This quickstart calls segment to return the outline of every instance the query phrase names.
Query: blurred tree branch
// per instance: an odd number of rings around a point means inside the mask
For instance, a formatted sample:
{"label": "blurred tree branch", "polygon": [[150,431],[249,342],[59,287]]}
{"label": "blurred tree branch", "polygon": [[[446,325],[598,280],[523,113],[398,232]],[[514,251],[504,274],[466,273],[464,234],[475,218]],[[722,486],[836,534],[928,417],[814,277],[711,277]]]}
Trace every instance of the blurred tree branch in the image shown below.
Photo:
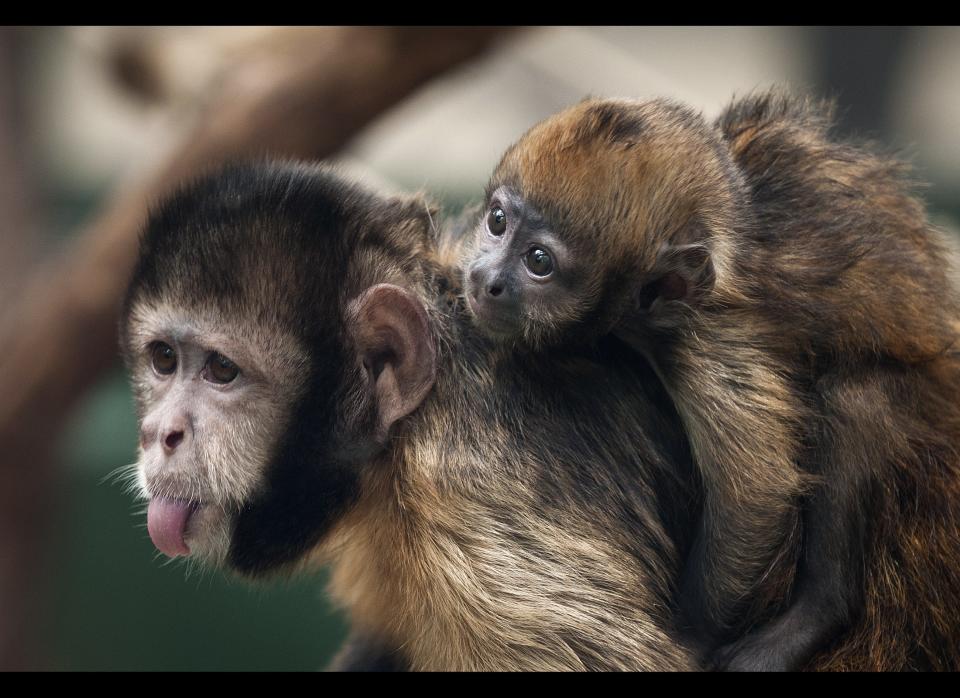
{"label": "blurred tree branch", "polygon": [[[35,238],[36,224],[35,196],[23,146],[24,134],[23,93],[20,80],[26,36],[22,30],[8,28],[0,31],[0,321],[11,317],[17,300],[16,291],[25,276],[25,270],[36,256]],[[41,468],[39,472],[29,469],[16,478],[20,487],[9,487],[7,481],[11,479],[4,475],[0,485],[0,668],[23,666],[29,629],[23,600],[30,580],[23,570],[36,568],[35,562],[39,557],[34,549],[25,547],[23,539],[33,532],[20,526],[19,511],[7,512],[15,503],[8,502],[7,488],[16,490],[16,496],[33,498],[46,484],[46,468]],[[0,366],[5,365],[5,359],[0,358]]]}
{"label": "blurred tree branch", "polygon": [[115,194],[99,216],[58,255],[30,273],[0,329],[0,491],[0,670],[30,666],[23,641],[36,600],[31,597],[36,552],[44,542],[49,509],[43,507],[52,491],[52,445],[71,406],[118,358],[116,331],[120,302],[136,255],[138,230],[150,205],[183,180],[229,159],[264,154],[317,159],[331,155],[378,115],[435,76],[478,55],[510,32],[500,29],[321,28],[283,32],[281,41],[260,44],[214,79],[204,103],[184,131],[182,144],[163,162],[142,164]]}
{"label": "blurred tree branch", "polygon": [[23,55],[26,36],[24,30],[13,28],[0,29],[0,213],[0,319],[10,303],[29,263],[35,258],[36,202],[32,175],[25,155],[22,71]]}

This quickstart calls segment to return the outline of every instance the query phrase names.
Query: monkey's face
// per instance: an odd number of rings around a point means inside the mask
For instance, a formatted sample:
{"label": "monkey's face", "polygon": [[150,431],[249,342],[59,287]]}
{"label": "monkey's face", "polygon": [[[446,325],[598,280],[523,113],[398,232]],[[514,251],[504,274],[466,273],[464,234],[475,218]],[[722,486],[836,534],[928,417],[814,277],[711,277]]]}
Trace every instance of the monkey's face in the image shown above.
{"label": "monkey's face", "polygon": [[221,312],[186,311],[167,304],[138,306],[129,327],[130,360],[140,416],[138,482],[148,503],[147,530],[156,547],[167,556],[192,555],[219,564],[229,551],[232,518],[265,482],[266,471],[299,394],[308,368],[307,354],[295,339],[277,328],[268,328],[238,319],[232,322]]}
{"label": "monkey's face", "polygon": [[465,266],[465,289],[468,306],[479,327],[489,335],[500,340],[519,341],[535,346],[552,341],[567,328],[581,320],[591,294],[590,266],[565,243],[542,214],[514,189],[501,185],[489,198],[486,213],[478,225],[471,259]]}

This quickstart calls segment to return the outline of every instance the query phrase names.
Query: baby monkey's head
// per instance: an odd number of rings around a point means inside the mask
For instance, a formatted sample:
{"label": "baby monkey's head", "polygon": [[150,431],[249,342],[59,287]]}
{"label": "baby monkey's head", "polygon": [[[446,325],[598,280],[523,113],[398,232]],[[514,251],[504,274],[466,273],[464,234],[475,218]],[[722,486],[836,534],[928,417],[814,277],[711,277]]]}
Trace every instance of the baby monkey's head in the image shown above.
{"label": "baby monkey's head", "polygon": [[687,306],[712,289],[727,252],[740,196],[740,181],[723,138],[694,111],[672,102],[588,99],[536,125],[505,153],[488,184],[484,213],[464,267],[467,302],[479,326],[493,338],[537,348],[559,343],[588,342],[610,332],[627,309],[638,308],[655,318],[674,307]]}

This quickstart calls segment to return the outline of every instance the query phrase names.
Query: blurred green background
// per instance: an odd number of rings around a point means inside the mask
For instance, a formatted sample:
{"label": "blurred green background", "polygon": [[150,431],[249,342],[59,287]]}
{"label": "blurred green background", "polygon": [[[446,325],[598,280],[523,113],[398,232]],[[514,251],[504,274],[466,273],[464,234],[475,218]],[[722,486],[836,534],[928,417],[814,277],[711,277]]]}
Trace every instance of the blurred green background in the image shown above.
{"label": "blurred green background", "polygon": [[[715,115],[733,95],[779,82],[839,97],[843,132],[870,136],[905,151],[932,186],[925,192],[936,221],[953,231],[960,210],[960,30],[953,28],[870,29],[569,27],[529,30],[485,57],[435,80],[364,130],[336,159],[350,173],[383,189],[425,190],[450,209],[477,197],[502,151],[534,122],[588,94],[611,96],[673,96]],[[326,601],[323,575],[253,585],[212,573],[187,575],[182,563],[167,563],[148,540],[142,508],[108,474],[135,459],[136,427],[128,385],[118,360],[106,378],[80,402],[57,446],[61,464],[50,548],[43,560],[43,603],[35,622],[40,655],[31,660],[39,668],[87,670],[207,669],[220,670],[316,670],[326,665],[346,634],[346,622]],[[158,157],[175,138],[179,113],[202,96],[204,82],[254,28],[50,28],[18,30],[11,83],[0,98],[14,100],[23,138],[18,144],[40,243],[15,263],[31,265],[51,254],[94,216],[109,191],[122,182],[132,162]],[[155,53],[161,87],[131,84],[116,73],[116,48],[139,43]]]}

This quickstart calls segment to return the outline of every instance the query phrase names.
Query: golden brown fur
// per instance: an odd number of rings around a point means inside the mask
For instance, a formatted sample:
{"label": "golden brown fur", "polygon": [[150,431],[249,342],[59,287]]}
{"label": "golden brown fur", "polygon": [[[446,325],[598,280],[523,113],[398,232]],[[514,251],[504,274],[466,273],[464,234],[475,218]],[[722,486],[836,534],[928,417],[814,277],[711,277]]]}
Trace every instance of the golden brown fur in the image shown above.
{"label": "golden brown fur", "polygon": [[[396,434],[391,450],[365,470],[360,501],[333,531],[316,558],[334,562],[330,594],[349,611],[354,630],[400,651],[406,666],[423,670],[660,670],[696,668],[691,654],[679,641],[669,603],[680,562],[676,545],[655,512],[656,470],[674,471],[675,465],[656,462],[664,455],[647,442],[645,432],[680,435],[646,406],[648,398],[622,383],[637,379],[624,356],[613,368],[600,365],[592,357],[565,356],[549,367],[560,386],[568,376],[569,388],[543,391],[544,382],[516,367],[514,358],[475,336],[460,303],[448,303],[455,273],[448,265],[460,255],[456,241],[444,236],[439,251],[427,265],[433,280],[422,300],[432,308],[442,364],[432,395]],[[589,401],[604,409],[583,410],[584,385],[608,384],[609,390]],[[685,493],[678,475],[667,475]],[[384,270],[370,268],[372,276],[382,278]]]}
{"label": "golden brown fur", "polygon": [[[441,237],[440,252],[429,264],[423,302],[435,305],[435,328],[445,363],[433,395],[398,433],[392,449],[366,473],[363,498],[318,551],[319,559],[334,561],[331,594],[348,609],[356,633],[374,638],[400,656],[399,665],[422,669],[695,668],[693,657],[677,638],[677,624],[669,599],[676,591],[681,563],[669,538],[653,508],[628,527],[608,497],[583,492],[583,481],[564,474],[588,452],[571,453],[568,461],[552,463],[536,457],[536,449],[517,444],[516,433],[537,434],[537,424],[554,423],[575,431],[587,414],[568,404],[585,390],[577,382],[564,391],[565,380],[589,371],[583,382],[606,397],[603,368],[576,362],[546,385],[555,397],[529,406],[506,385],[531,368],[513,356],[478,342],[451,296],[447,282],[462,252],[453,237]],[[960,432],[956,405],[942,398],[960,387],[960,363],[944,361],[924,382],[905,381],[895,425],[876,423],[872,434],[856,442],[883,444],[894,426],[901,431],[899,458],[879,472],[870,499],[854,515],[872,523],[862,561],[864,614],[804,667],[822,670],[960,669],[958,602],[960,457],[950,444]],[[611,441],[609,468],[626,452],[646,452],[653,444],[645,438],[635,441],[639,383],[624,384],[624,365],[615,363],[623,392],[606,403],[609,415],[603,439]],[[750,618],[758,619],[783,602],[795,572],[792,563],[763,579],[753,591]],[[892,387],[867,385],[834,397],[840,413],[868,407],[883,415]],[[632,478],[639,477],[657,498],[675,496],[692,505],[683,482],[651,483],[649,454],[641,467],[615,475],[628,490]],[[547,471],[562,499],[550,506],[538,494]],[[637,534],[659,542],[641,557],[628,553]],[[800,546],[795,538],[785,544],[790,563]],[[591,462],[590,469],[602,482],[604,469]],[[659,421],[656,434],[668,433],[669,422]],[[918,403],[923,411],[904,421]]]}
{"label": "golden brown fur", "polygon": [[[705,508],[699,538],[685,576],[683,596],[690,621],[717,638],[736,638],[757,619],[755,603],[766,579],[781,577],[799,528],[799,504],[807,498],[806,556],[790,615],[726,651],[721,664],[745,655],[741,668],[793,667],[806,660],[810,651],[849,622],[859,609],[856,594],[864,534],[859,498],[888,477],[888,468],[923,459],[899,446],[898,433],[910,431],[916,412],[900,413],[892,395],[903,386],[925,389],[912,399],[949,402],[956,393],[946,349],[954,343],[957,294],[946,275],[946,246],[909,190],[901,162],[829,139],[830,110],[821,105],[772,93],[735,102],[712,127],[687,108],[669,101],[587,100],[538,124],[505,153],[488,186],[488,202],[506,198],[573,250],[577,268],[546,316],[527,311],[521,339],[531,349],[588,342],[612,331],[652,361],[681,414],[704,485]],[[713,267],[706,276],[689,275],[683,298],[658,299],[655,286],[676,269],[665,263],[672,251],[692,245],[706,248]],[[953,406],[943,415],[928,413],[924,429],[949,443],[957,434]],[[658,306],[638,300],[652,287]],[[890,430],[878,433],[868,426],[880,421]],[[947,376],[946,383],[928,380],[929,375]],[[481,225],[477,239],[490,239]]]}
{"label": "golden brown fur", "polygon": [[[777,241],[765,243],[771,251],[758,257],[746,276],[756,280],[751,292],[781,314],[784,342],[796,341],[798,356],[819,359],[834,371],[817,366],[821,449],[808,456],[833,501],[809,508],[805,527],[821,540],[831,540],[852,528],[843,518],[859,519],[857,543],[842,551],[854,573],[854,608],[863,604],[862,614],[852,613],[853,627],[832,644],[837,653],[823,653],[810,664],[813,668],[890,670],[910,667],[955,670],[960,666],[960,614],[948,608],[960,592],[960,560],[957,533],[960,528],[960,407],[960,356],[956,355],[958,298],[947,241],[928,221],[922,203],[913,193],[908,167],[897,159],[830,139],[833,106],[770,92],[740,100],[717,120],[751,191],[758,230],[774,231],[791,243],[785,261],[775,265]],[[842,577],[836,562],[816,572]],[[800,328],[790,331],[789,318],[796,319]]]}

